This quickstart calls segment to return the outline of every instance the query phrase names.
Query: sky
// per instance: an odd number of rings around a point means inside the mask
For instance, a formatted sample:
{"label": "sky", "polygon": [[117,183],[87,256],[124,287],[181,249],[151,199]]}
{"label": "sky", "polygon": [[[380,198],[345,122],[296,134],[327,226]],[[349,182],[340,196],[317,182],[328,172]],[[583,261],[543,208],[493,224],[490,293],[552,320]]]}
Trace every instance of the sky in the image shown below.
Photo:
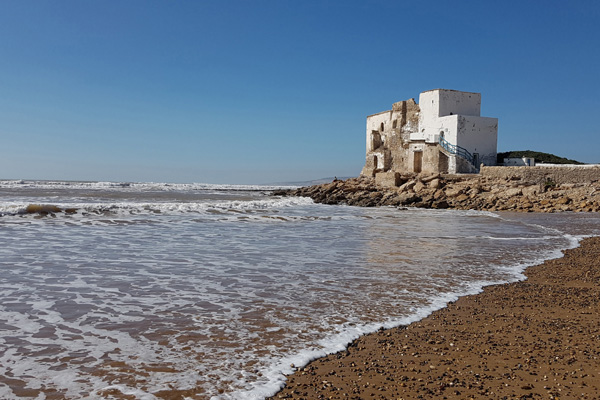
{"label": "sky", "polygon": [[302,181],[334,176],[358,176],[365,161],[365,116],[390,109],[393,102],[418,97],[420,92],[440,88],[482,93],[481,116],[499,118],[498,151],[531,150],[547,152],[589,163],[600,163],[600,2],[591,0],[568,1],[422,1],[207,0],[153,1],[59,0],[45,1],[1,0],[0,5],[0,179],[20,179],[226,183],[253,184]]}

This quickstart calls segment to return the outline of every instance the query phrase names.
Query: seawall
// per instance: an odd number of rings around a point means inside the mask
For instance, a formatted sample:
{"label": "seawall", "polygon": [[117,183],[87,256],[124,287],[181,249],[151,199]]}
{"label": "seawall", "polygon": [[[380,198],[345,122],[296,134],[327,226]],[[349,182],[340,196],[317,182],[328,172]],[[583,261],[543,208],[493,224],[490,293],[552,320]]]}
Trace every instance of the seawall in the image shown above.
{"label": "seawall", "polygon": [[600,165],[560,165],[553,164],[549,165],[538,165],[533,167],[521,166],[506,167],[502,166],[482,166],[479,174],[483,177],[508,180],[519,180],[525,183],[532,184],[555,184],[559,185],[564,184],[586,184],[600,181]]}

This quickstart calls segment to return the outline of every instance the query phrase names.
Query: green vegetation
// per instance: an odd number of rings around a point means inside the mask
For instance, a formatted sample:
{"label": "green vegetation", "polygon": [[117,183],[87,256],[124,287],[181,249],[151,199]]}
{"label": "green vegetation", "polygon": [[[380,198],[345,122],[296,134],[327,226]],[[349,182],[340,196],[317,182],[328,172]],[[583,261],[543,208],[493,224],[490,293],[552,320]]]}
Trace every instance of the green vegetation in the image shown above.
{"label": "green vegetation", "polygon": [[566,158],[560,157],[553,154],[534,151],[528,150],[523,151],[513,151],[498,153],[497,156],[497,161],[499,164],[503,163],[504,158],[518,158],[525,157],[534,158],[536,163],[568,164],[585,164],[575,160],[571,160]]}
{"label": "green vegetation", "polygon": [[550,178],[546,178],[546,180],[544,186],[545,190],[547,190],[551,188],[553,188],[557,186],[555,182]]}

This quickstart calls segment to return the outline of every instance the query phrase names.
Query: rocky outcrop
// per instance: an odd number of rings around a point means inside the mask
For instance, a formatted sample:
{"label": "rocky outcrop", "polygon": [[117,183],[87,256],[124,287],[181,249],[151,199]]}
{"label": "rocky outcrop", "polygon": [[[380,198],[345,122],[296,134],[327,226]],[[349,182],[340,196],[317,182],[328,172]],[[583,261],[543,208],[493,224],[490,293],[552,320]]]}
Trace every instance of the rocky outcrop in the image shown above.
{"label": "rocky outcrop", "polygon": [[484,177],[480,175],[434,175],[430,176],[403,176],[398,187],[385,187],[377,185],[373,178],[363,177],[340,180],[325,184],[300,188],[284,193],[288,195],[311,197],[316,203],[333,204],[343,204],[368,207],[378,206],[415,207],[441,209],[447,208],[498,211],[540,212],[574,211],[595,212],[600,211],[600,182],[580,184],[532,184],[519,180]]}

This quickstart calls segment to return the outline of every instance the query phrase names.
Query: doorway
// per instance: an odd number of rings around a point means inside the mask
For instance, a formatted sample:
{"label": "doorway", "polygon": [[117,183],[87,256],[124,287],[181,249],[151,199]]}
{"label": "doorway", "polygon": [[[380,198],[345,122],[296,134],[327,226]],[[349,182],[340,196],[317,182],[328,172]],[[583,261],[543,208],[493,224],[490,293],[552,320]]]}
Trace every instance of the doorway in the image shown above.
{"label": "doorway", "polygon": [[439,160],[438,165],[439,173],[445,174],[448,173],[449,159],[447,155],[440,151],[439,154]]}
{"label": "doorway", "polygon": [[413,170],[416,173],[420,173],[422,170],[423,152],[421,151],[417,151],[412,154],[414,155]]}

